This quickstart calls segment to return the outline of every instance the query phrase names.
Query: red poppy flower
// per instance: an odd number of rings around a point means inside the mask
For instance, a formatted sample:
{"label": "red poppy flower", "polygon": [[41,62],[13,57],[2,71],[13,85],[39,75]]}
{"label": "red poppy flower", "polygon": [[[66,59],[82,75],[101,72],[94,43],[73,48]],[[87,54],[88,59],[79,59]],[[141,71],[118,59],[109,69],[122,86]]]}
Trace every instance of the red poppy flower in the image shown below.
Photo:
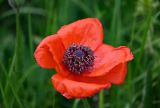
{"label": "red poppy flower", "polygon": [[128,61],[132,60],[133,56],[129,48],[125,46],[121,46],[117,48],[103,43],[103,29],[101,24],[99,20],[95,18],[87,18],[85,19],[79,20],[70,24],[64,26],[55,34],[47,37],[40,43],[35,51],[34,55],[37,62],[42,68],[52,69],[56,69],[57,73],[52,76],[52,81],[54,88],[67,98],[82,98],[91,96],[98,92],[102,89],[106,89],[111,87],[111,84],[122,84],[125,78],[127,71],[127,65]]}

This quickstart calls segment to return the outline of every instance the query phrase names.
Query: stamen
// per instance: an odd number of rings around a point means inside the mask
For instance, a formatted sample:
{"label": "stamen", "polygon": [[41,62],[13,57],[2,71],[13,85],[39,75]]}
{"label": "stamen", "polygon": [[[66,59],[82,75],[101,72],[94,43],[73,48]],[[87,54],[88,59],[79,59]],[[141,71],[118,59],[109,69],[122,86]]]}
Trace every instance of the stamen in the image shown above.
{"label": "stamen", "polygon": [[64,55],[63,59],[63,63],[66,68],[70,71],[74,73],[79,74],[83,72],[88,71],[93,68],[94,62],[94,58],[95,60],[93,52],[89,47],[81,45],[73,44],[69,46]]}

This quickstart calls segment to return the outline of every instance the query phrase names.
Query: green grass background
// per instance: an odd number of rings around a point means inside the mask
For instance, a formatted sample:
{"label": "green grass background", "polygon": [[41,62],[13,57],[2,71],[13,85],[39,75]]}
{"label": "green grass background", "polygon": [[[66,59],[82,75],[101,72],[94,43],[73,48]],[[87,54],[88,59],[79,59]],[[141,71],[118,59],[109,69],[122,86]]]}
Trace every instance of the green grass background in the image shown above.
{"label": "green grass background", "polygon": [[61,26],[75,21],[79,19],[90,17],[96,17],[103,23],[105,37],[104,38],[104,42],[116,47],[123,45],[130,47],[134,55],[134,60],[129,63],[127,77],[124,84],[120,86],[113,85],[111,89],[103,91],[103,95],[102,100],[104,101],[104,105],[99,107],[108,108],[160,108],[160,0],[0,0],[0,108],[73,108],[89,108],[98,108],[99,99],[98,94],[88,99],[89,105],[82,101],[73,99],[69,100],[66,99],[54,90],[51,83],[51,77],[56,71],[42,69],[34,62],[33,53],[38,44],[45,36],[56,33],[56,32]]}

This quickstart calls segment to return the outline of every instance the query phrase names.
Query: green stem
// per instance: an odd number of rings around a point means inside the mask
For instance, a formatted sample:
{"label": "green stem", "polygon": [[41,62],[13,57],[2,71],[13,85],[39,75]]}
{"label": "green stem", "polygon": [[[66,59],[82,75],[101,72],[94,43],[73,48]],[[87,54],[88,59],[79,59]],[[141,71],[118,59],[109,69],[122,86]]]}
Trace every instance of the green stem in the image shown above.
{"label": "green stem", "polygon": [[78,104],[80,101],[80,99],[75,99],[74,103],[73,104],[72,108],[77,108]]}
{"label": "green stem", "polygon": [[134,33],[136,26],[136,16],[134,16],[133,21],[131,33],[131,41],[129,42],[129,46],[132,47],[133,41],[135,37],[135,31]]}
{"label": "green stem", "polygon": [[14,96],[16,101],[17,101],[18,104],[20,108],[23,108],[22,104],[18,95],[18,94],[15,89],[13,85],[13,83],[12,85],[10,81],[9,84],[13,93]]}
{"label": "green stem", "polygon": [[29,41],[30,53],[31,59],[33,56],[33,50],[32,37],[32,30],[31,17],[31,13],[28,13],[28,29]]}
{"label": "green stem", "polygon": [[21,45],[22,38],[20,34],[20,16],[19,7],[17,7],[16,14],[16,44],[15,49],[16,61],[15,68],[17,72],[21,71],[22,67],[22,43]]}
{"label": "green stem", "polygon": [[11,77],[11,76],[13,72],[14,67],[16,58],[16,54],[14,54],[11,64],[11,67],[10,65],[9,71],[6,78],[7,80],[5,87],[5,91],[4,89],[5,93],[7,92],[9,88],[9,84]]}
{"label": "green stem", "polygon": [[99,108],[104,108],[104,91],[102,90],[99,94]]}
{"label": "green stem", "polygon": [[85,108],[91,108],[89,104],[87,99],[82,99],[82,100],[84,107]]}
{"label": "green stem", "polygon": [[6,96],[3,89],[1,82],[0,85],[0,90],[2,97],[3,103],[4,101],[4,106],[5,108],[9,108],[8,105],[7,101]]}
{"label": "green stem", "polygon": [[22,105],[19,97],[17,92],[15,90],[14,86],[13,86],[11,78],[12,78],[12,73],[14,72],[14,68],[15,66],[15,71],[17,72],[21,71],[22,67],[21,50],[21,38],[22,40],[20,33],[20,17],[19,8],[17,4],[16,17],[16,43],[15,50],[11,65],[9,71],[9,72],[6,79],[7,79],[7,80],[4,92],[6,94],[8,94],[8,90],[10,85],[11,91],[12,91],[16,101],[17,101],[18,104],[20,108],[22,108]]}

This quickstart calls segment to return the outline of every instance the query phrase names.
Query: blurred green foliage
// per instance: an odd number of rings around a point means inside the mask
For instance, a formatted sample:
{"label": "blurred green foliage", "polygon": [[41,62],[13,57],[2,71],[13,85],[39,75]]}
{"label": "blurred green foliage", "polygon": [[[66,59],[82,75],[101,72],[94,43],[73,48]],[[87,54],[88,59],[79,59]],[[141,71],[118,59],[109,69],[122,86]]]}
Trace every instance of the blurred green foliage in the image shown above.
{"label": "blurred green foliage", "polygon": [[[61,26],[75,21],[82,18],[93,17],[99,18],[103,24],[105,37],[104,38],[104,42],[112,45],[116,47],[121,45],[125,45],[130,47],[134,54],[134,59],[128,66],[128,74],[124,84],[120,86],[113,85],[111,89],[104,91],[105,108],[160,108],[160,56],[160,0],[0,0],[0,73],[0,108],[71,108],[72,106],[75,108],[82,108],[83,106],[82,102],[78,100],[67,100],[53,89],[50,78],[56,72],[52,70],[46,70],[39,67],[35,62],[33,55],[34,50],[37,45],[45,36],[56,33],[56,32]],[[92,108],[98,108],[98,96],[96,95],[88,99],[89,103]]]}

